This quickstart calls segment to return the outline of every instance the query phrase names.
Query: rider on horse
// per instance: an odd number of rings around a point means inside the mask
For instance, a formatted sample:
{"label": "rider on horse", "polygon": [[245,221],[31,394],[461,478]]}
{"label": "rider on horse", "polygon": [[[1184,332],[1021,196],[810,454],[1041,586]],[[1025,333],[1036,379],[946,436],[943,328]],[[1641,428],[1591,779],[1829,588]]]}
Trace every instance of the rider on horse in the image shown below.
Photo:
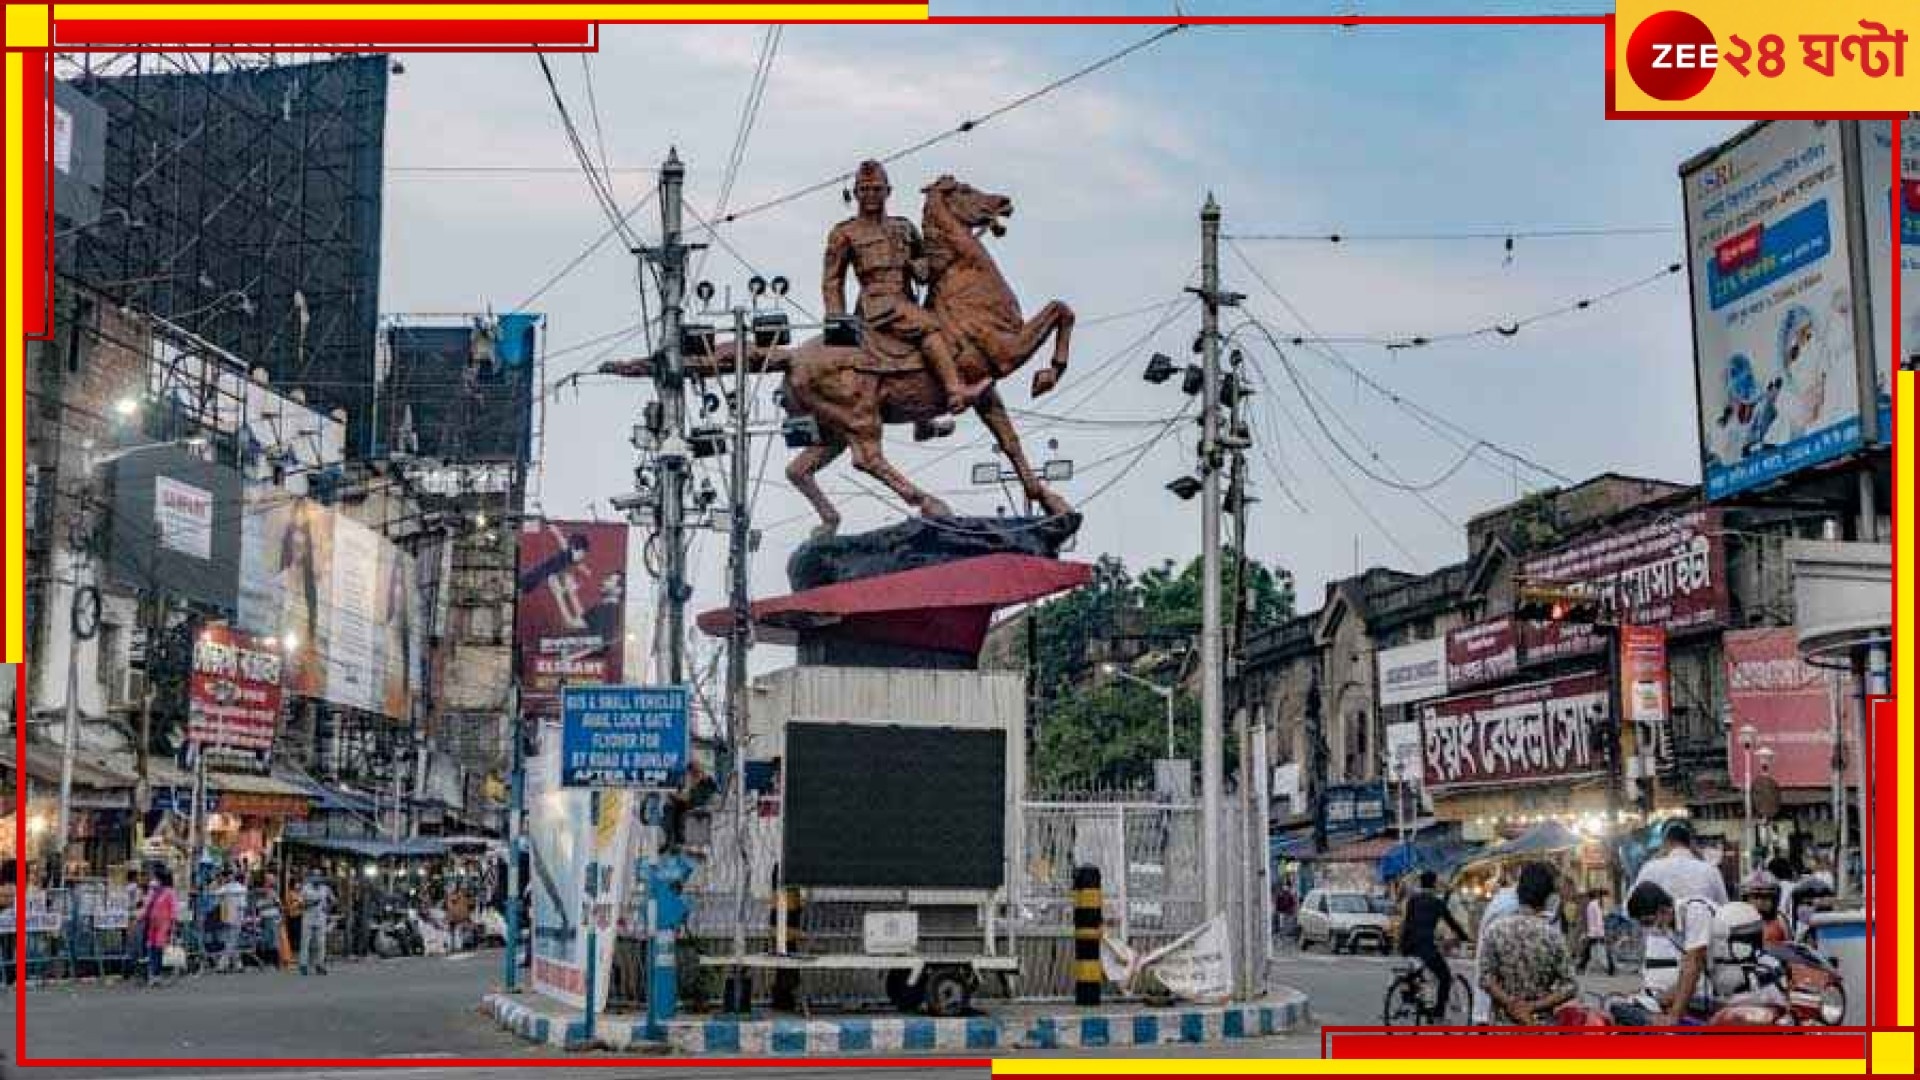
{"label": "rider on horse", "polygon": [[[861,322],[872,335],[898,340],[917,349],[945,393],[948,412],[958,415],[994,384],[990,378],[969,386],[958,378],[955,346],[940,320],[917,302],[914,287],[931,283],[921,231],[908,219],[886,215],[886,202],[892,187],[882,164],[868,159],[856,169],[853,191],[859,213],[833,227],[827,239],[823,271],[823,297],[828,318],[846,315],[845,278],[850,266],[861,288],[856,306]],[[870,336],[869,348],[885,348]]]}

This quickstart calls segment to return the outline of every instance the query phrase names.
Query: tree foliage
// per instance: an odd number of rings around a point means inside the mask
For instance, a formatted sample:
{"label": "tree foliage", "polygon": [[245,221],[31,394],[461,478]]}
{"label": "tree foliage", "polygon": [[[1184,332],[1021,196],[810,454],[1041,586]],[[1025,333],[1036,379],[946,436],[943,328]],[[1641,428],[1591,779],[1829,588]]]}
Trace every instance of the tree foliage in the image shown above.
{"label": "tree foliage", "polygon": [[[1039,609],[1034,629],[1039,706],[1031,775],[1038,790],[1151,784],[1154,760],[1166,754],[1165,699],[1138,684],[1100,677],[1095,664],[1098,643],[1133,638],[1161,660],[1157,670],[1138,672],[1160,683],[1172,683],[1191,669],[1182,658],[1196,646],[1201,623],[1203,571],[1199,558],[1181,567],[1169,560],[1134,577],[1120,558],[1105,554],[1096,561],[1090,584]],[[1249,560],[1246,575],[1249,598],[1246,626],[1249,635],[1293,617],[1295,596],[1290,572]],[[1199,704],[1184,690],[1175,694],[1175,756],[1198,759]],[[1230,550],[1222,557],[1223,618],[1232,622],[1236,560]]]}

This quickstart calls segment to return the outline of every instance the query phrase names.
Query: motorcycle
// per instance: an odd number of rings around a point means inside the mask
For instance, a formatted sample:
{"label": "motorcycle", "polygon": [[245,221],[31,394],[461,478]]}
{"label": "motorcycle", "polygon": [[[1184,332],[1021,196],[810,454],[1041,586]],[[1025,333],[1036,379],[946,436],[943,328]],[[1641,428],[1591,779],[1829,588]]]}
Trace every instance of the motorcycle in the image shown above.
{"label": "motorcycle", "polygon": [[393,908],[384,912],[374,920],[371,927],[373,952],[382,958],[423,955],[425,951],[424,938],[420,928],[418,914],[410,908]]}
{"label": "motorcycle", "polygon": [[1783,983],[1787,1000],[1795,1022],[1803,1026],[1838,1026],[1845,1021],[1848,1003],[1843,977],[1835,961],[1800,943],[1778,943],[1765,947],[1764,955],[1773,958],[1784,970]]}
{"label": "motorcycle", "polygon": [[[1703,1027],[1767,1027],[1796,1026],[1808,1023],[1784,986],[1790,982],[1790,970],[1785,959],[1765,951],[1750,964],[1746,965],[1749,988],[1728,998],[1711,1011],[1691,1011],[1675,1025],[1681,1029]],[[1655,1028],[1665,1026],[1656,1021],[1665,1010],[1652,992],[1644,990],[1630,995],[1614,995],[1586,1003],[1570,1002],[1556,1010],[1556,1025],[1564,1027],[1608,1027]],[[1845,1014],[1843,996],[1839,1015]],[[1815,1016],[1821,1015],[1816,1005]]]}

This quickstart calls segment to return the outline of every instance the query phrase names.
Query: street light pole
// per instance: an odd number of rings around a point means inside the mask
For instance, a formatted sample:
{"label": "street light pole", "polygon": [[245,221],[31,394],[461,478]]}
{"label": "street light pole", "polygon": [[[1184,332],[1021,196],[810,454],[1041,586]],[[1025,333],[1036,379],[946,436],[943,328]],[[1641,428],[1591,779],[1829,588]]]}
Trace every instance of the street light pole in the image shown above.
{"label": "street light pole", "polygon": [[1754,845],[1752,788],[1753,784],[1753,750],[1757,733],[1752,724],[1744,724],[1738,730],[1738,740],[1743,753],[1744,766],[1742,787],[1743,799],[1743,827],[1741,836],[1740,873],[1743,880],[1750,874],[1751,853]]}
{"label": "street light pole", "polygon": [[1223,654],[1220,576],[1221,552],[1220,417],[1219,413],[1220,359],[1219,312],[1222,303],[1218,251],[1221,209],[1210,193],[1201,212],[1202,244],[1203,358],[1201,470],[1202,490],[1201,767],[1203,899],[1205,917],[1211,918],[1222,912],[1221,831],[1223,804]]}

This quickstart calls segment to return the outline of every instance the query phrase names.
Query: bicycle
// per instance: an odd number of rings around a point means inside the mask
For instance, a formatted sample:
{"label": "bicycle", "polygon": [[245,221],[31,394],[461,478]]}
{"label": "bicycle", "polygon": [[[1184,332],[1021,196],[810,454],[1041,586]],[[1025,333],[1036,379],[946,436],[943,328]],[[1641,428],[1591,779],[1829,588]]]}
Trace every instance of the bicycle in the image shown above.
{"label": "bicycle", "polygon": [[1408,958],[1395,965],[1393,979],[1388,988],[1383,1008],[1383,1025],[1388,1026],[1421,1026],[1434,1025],[1464,1027],[1468,1024],[1472,995],[1471,985],[1465,977],[1458,973],[1453,974],[1447,1010],[1444,1016],[1438,1014],[1436,997],[1426,965],[1421,960]]}

